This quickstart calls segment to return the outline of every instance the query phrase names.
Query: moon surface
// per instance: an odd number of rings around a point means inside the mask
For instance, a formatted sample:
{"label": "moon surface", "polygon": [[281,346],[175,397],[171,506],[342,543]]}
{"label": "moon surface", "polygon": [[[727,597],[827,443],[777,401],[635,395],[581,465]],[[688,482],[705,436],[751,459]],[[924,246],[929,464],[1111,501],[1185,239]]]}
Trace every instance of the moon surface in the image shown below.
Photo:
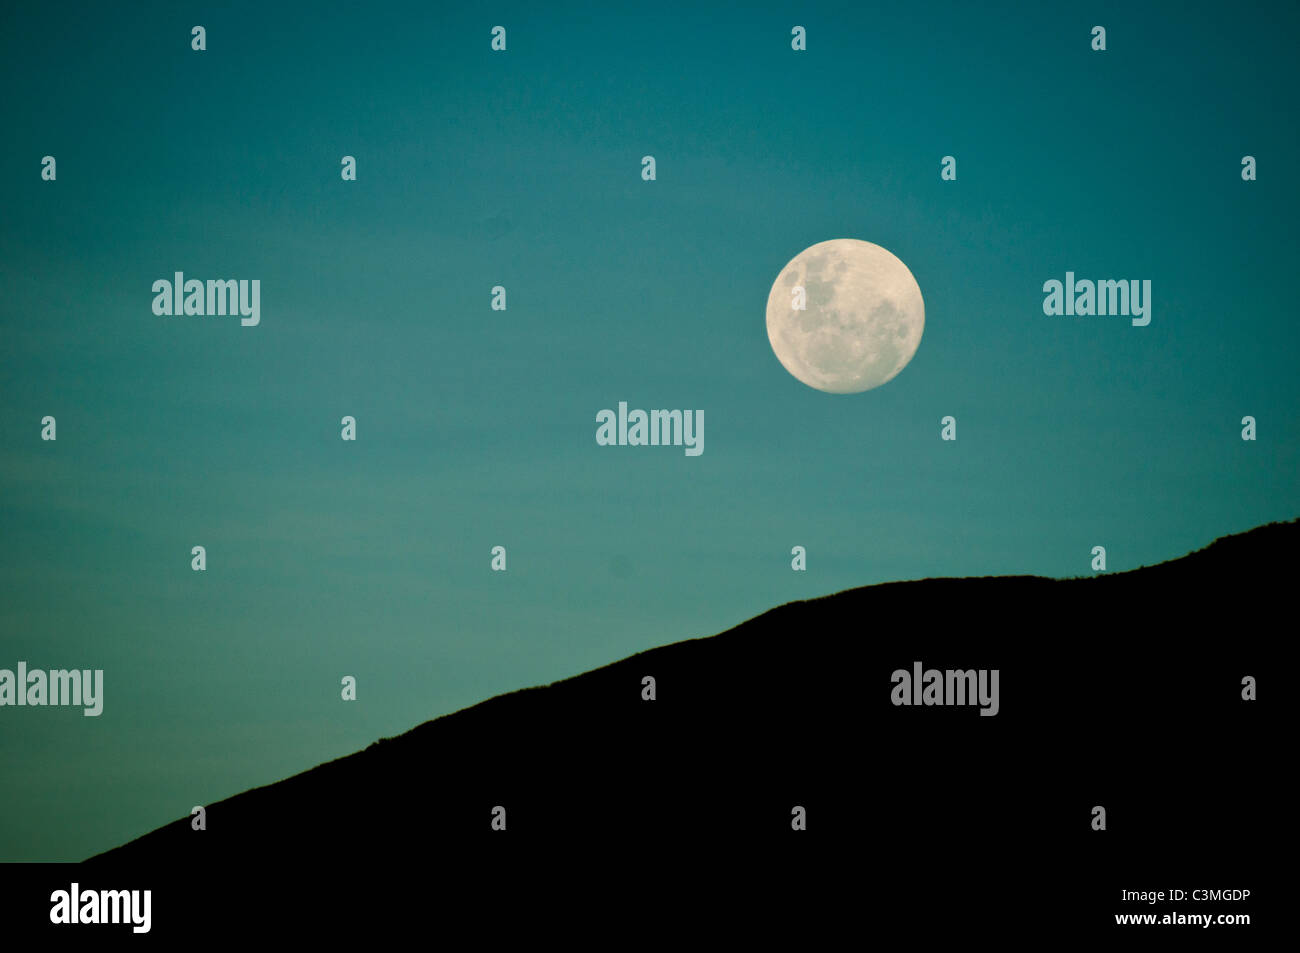
{"label": "moon surface", "polygon": [[[883,247],[856,239],[837,239],[818,243],[802,251],[783,268],[771,288],[766,309],[767,332],[774,353],[789,373],[806,385],[825,392],[838,394],[859,393],[881,386],[895,377],[912,360],[924,331],[924,305],[919,286],[906,264]],[[796,287],[805,289],[806,309],[796,310]]]}

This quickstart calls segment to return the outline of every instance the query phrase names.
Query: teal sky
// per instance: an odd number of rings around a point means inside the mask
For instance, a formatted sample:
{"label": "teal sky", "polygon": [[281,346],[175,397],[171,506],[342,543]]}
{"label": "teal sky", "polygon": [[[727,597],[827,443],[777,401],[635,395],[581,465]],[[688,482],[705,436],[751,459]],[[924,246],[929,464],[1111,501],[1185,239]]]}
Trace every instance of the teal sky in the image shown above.
{"label": "teal sky", "polygon": [[[77,708],[0,708],[0,860],[78,860],[243,789],[277,780],[492,695],[578,673],[653,646],[714,633],[782,602],[883,581],[942,575],[1087,575],[1091,546],[1106,545],[1111,572],[1160,561],[1261,523],[1300,516],[1296,295],[1296,7],[1276,4],[908,4],[893,12],[845,6],[650,4],[636,11],[514,3],[467,13],[426,5],[52,4],[4,6],[0,45],[0,668],[103,668],[104,714],[86,719]],[[777,272],[805,246],[840,236],[877,242],[909,265],[926,298],[926,332],[912,364],[882,389],[848,397],[814,392],[784,372],[767,343],[763,308]],[[706,450],[597,447],[595,413],[623,399],[633,407],[704,409]],[[261,322],[153,315],[151,283],[180,269],[189,277],[261,279]],[[1042,283],[1065,275],[1152,280],[1154,319],[1044,317]],[[845,639],[878,637],[865,619],[846,620]],[[489,571],[489,549],[507,546],[508,572]],[[507,27],[507,53],[489,51],[492,25]],[[958,442],[940,441],[940,417],[957,417]],[[808,51],[790,51],[792,25],[807,26]],[[940,181],[940,157],[957,157],[958,181]],[[794,544],[808,547],[808,572],[789,569]],[[1258,158],[1259,181],[1241,181],[1241,156]],[[1092,25],[1108,28],[1108,51],[1090,51]],[[342,415],[357,417],[358,441],[339,440]],[[341,156],[357,157],[358,181],[340,181]],[[190,51],[192,25],[207,27],[207,52]],[[356,675],[358,701],[340,701],[339,681]],[[208,571],[190,571],[194,544],[207,546]],[[508,288],[508,311],[488,308],[495,284]],[[1258,441],[1239,439],[1245,414],[1258,418]],[[57,442],[39,439],[44,415],[57,417]],[[45,154],[57,157],[57,182],[39,178]],[[656,156],[658,181],[641,181],[644,154]]]}

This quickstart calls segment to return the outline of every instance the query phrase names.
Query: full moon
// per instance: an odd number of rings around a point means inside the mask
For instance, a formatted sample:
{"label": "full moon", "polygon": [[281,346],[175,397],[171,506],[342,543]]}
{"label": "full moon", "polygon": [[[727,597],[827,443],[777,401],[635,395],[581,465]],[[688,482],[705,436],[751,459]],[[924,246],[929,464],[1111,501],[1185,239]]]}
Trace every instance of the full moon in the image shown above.
{"label": "full moon", "polygon": [[783,268],[771,288],[766,309],[767,332],[774,353],[786,370],[806,385],[825,392],[839,394],[858,393],[881,386],[895,377],[913,359],[924,330],[924,302],[917,282],[905,264],[882,246],[855,239],[838,239],[821,242],[802,251]]}

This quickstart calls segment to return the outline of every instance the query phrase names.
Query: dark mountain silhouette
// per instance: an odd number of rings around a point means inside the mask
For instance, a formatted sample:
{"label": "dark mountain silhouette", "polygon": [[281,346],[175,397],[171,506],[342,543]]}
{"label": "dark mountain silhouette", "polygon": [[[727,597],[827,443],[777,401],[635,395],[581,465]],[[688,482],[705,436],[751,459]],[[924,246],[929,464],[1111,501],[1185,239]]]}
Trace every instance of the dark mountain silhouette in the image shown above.
{"label": "dark mountain silhouette", "polygon": [[[781,606],[717,635],[656,648],[563,681],[490,699],[304,773],[207,806],[207,831],[193,832],[187,816],[93,859],[90,867],[158,871],[227,870],[249,875],[265,864],[328,872],[351,858],[379,877],[394,864],[425,864],[440,876],[533,863],[543,880],[586,868],[677,880],[721,863],[734,872],[752,862],[797,882],[857,891],[876,908],[913,916],[1029,909],[1050,899],[1059,912],[1120,913],[1119,887],[1243,885],[1270,847],[1271,806],[1280,786],[1277,701],[1285,690],[1279,644],[1293,625],[1290,589],[1300,521],[1266,525],[1157,566],[1064,581],[1030,576],[932,579],[870,586]],[[1000,712],[981,718],[978,707],[910,707],[891,704],[891,673],[919,661],[927,668],[1000,670]],[[1259,701],[1242,701],[1242,678],[1259,680]],[[1107,810],[1107,831],[1090,829],[1095,805]],[[491,830],[492,808],[505,807],[507,831]],[[793,807],[807,810],[807,830],[791,830]],[[642,677],[655,678],[657,699],[642,700]]]}

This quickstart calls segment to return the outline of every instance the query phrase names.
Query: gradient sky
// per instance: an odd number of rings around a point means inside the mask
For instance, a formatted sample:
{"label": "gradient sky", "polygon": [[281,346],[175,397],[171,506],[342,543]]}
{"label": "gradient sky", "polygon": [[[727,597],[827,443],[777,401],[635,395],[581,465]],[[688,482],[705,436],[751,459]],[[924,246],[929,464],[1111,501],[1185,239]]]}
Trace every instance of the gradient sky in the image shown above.
{"label": "gradient sky", "polygon": [[[1111,572],[1161,561],[1264,522],[1300,516],[1296,292],[1296,6],[1279,4],[907,4],[895,11],[802,3],[713,12],[700,3],[643,5],[635,12],[504,3],[470,14],[425,3],[304,6],[299,13],[259,4],[6,4],[0,14],[0,667],[104,669],[104,715],[86,719],[77,708],[0,708],[0,860],[79,860],[250,786],[269,783],[495,694],[569,676],[653,646],[717,632],[783,602],[876,582],[939,575],[1087,575],[1092,545],[1106,545]],[[926,331],[913,362],[883,389],[845,397],[815,392],[789,376],[769,349],[763,313],[771,281],[803,247],[838,236],[875,241],[908,263],[926,298]],[[597,447],[595,413],[623,399],[635,407],[704,409],[706,450]],[[151,283],[180,269],[190,278],[260,278],[262,321],[153,315]],[[1043,316],[1043,281],[1078,277],[1152,279],[1153,322]],[[847,620],[844,639],[874,638],[870,619]],[[508,546],[508,572],[489,572],[489,549]],[[508,52],[491,53],[489,29],[507,26]],[[789,50],[793,24],[808,27],[808,52]],[[792,545],[808,547],[808,572],[790,571]],[[342,415],[358,418],[357,443],[339,440]],[[358,677],[358,701],[339,700],[342,675]],[[342,155],[357,156],[358,182],[340,181]],[[207,546],[208,572],[190,571],[192,545]],[[58,442],[39,440],[43,415],[58,417]],[[488,308],[494,284],[508,287],[508,312]],[[1089,50],[1094,23],[1108,27],[1107,52]],[[1258,417],[1258,442],[1239,439],[1244,414]],[[192,25],[208,28],[208,51],[190,51]],[[958,442],[938,438],[945,414],[958,417]],[[1259,181],[1240,180],[1244,154],[1258,157]],[[58,182],[39,179],[44,154],[58,158]],[[943,155],[957,157],[958,181],[939,180]],[[656,156],[658,181],[641,181],[642,155]]]}

